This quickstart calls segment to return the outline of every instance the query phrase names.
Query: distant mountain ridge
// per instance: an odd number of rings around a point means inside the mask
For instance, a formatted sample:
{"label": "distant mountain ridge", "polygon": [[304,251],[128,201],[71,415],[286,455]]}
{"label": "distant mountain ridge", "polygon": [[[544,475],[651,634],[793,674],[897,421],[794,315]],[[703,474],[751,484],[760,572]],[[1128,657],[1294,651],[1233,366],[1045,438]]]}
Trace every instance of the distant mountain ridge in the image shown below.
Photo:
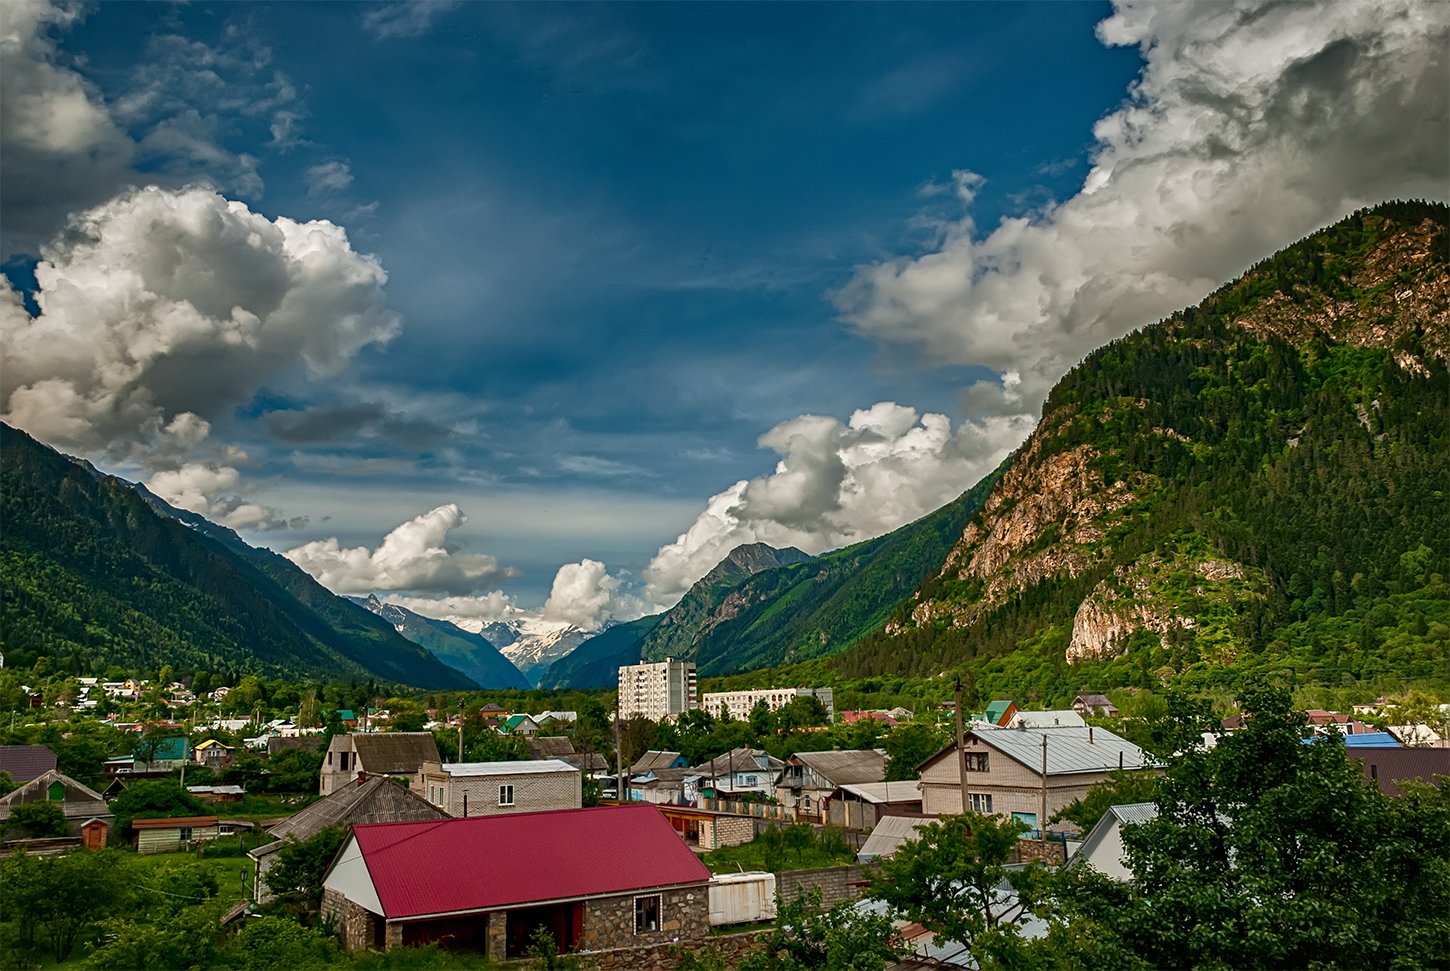
{"label": "distant mountain ridge", "polygon": [[104,665],[263,674],[296,678],[375,679],[429,688],[472,688],[473,682],[356,605],[334,595],[280,555],[247,546],[234,532],[166,504],[128,482],[106,475],[39,442],[22,431],[0,423],[0,596],[4,605],[4,637],[10,664],[43,655],[88,671]]}
{"label": "distant mountain ridge", "polygon": [[531,686],[529,680],[486,638],[479,634],[467,631],[447,621],[430,618],[394,604],[382,602],[375,595],[348,598],[389,623],[397,632],[423,647],[445,664],[464,674],[484,689],[526,689]]}

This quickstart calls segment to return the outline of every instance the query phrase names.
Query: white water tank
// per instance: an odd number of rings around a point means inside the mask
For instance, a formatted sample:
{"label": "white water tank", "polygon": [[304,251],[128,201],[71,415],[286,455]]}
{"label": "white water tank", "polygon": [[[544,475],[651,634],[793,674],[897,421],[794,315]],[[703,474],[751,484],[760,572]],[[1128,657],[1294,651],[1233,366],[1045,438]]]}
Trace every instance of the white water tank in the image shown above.
{"label": "white water tank", "polygon": [[769,872],[742,872],[712,876],[708,891],[709,921],[712,926],[718,926],[770,920],[776,918],[776,876]]}

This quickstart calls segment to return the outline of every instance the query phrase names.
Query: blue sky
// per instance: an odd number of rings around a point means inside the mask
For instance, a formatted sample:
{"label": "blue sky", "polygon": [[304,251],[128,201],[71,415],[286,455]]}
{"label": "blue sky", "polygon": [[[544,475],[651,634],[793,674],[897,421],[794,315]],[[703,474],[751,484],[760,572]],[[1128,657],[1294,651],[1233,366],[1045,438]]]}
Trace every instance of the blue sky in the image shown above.
{"label": "blue sky", "polygon": [[[7,183],[6,272],[23,292],[44,245],[59,308],[64,281],[130,261],[154,275],[109,330],[134,375],[118,386],[47,357],[20,351],[6,418],[285,551],[344,593],[379,588],[453,616],[479,618],[517,607],[587,624],[664,604],[738,541],[792,542],[816,552],[898,526],[966,489],[1027,434],[1045,389],[1087,349],[1186,303],[1302,233],[1383,195],[1434,194],[1444,182],[1442,9],[1426,4],[1342,5],[1254,15],[1215,4],[1115,10],[1106,3],[820,4],[96,4],[79,18],[33,2],[6,12],[23,43],[9,55],[9,89],[53,100],[45,120],[0,142]],[[227,242],[201,246],[211,220],[330,221],[347,235],[282,263],[314,268],[287,291],[275,266],[241,276]],[[138,364],[138,352],[180,293],[211,287],[270,328],[268,312],[294,292],[306,309],[238,360],[227,307],[200,308],[208,322]],[[1305,99],[1381,91],[1325,133]],[[1425,113],[1411,151],[1385,160],[1362,148]],[[166,273],[155,220],[174,220],[185,270]],[[380,550],[395,526],[454,503],[464,515],[444,513]],[[90,249],[61,236],[68,218],[90,211]],[[79,308],[9,325],[33,336]],[[1308,146],[1337,160],[1307,175]],[[1233,112],[1196,90],[1241,100]],[[190,413],[206,428],[172,425]]]}

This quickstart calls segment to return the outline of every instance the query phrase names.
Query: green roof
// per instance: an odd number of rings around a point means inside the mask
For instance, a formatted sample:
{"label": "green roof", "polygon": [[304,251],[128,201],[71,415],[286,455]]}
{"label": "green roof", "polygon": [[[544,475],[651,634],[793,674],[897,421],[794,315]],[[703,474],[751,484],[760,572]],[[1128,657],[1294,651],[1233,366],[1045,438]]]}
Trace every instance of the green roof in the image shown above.
{"label": "green roof", "polygon": [[999,722],[1002,717],[1013,704],[1012,700],[995,700],[986,707],[986,720],[995,724]]}
{"label": "green roof", "polygon": [[335,712],[341,721],[353,721],[357,720],[354,712],[350,709],[340,709]]}
{"label": "green roof", "polygon": [[529,715],[525,713],[511,715],[504,723],[503,727],[509,731],[519,726],[525,719],[530,719]]}
{"label": "green roof", "polygon": [[139,742],[133,754],[136,759],[152,762],[171,761],[181,761],[187,759],[190,753],[190,744],[186,738],[178,736],[161,740],[156,743],[154,752],[149,759],[145,757],[147,742]]}

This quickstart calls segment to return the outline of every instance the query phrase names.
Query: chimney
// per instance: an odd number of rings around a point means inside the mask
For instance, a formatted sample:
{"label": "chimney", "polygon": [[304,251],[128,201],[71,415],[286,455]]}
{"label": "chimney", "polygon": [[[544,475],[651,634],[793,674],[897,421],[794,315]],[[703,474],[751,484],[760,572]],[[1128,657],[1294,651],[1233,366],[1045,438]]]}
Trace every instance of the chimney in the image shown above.
{"label": "chimney", "polygon": [[1089,725],[1088,740],[1089,744],[1094,744],[1093,726]]}

